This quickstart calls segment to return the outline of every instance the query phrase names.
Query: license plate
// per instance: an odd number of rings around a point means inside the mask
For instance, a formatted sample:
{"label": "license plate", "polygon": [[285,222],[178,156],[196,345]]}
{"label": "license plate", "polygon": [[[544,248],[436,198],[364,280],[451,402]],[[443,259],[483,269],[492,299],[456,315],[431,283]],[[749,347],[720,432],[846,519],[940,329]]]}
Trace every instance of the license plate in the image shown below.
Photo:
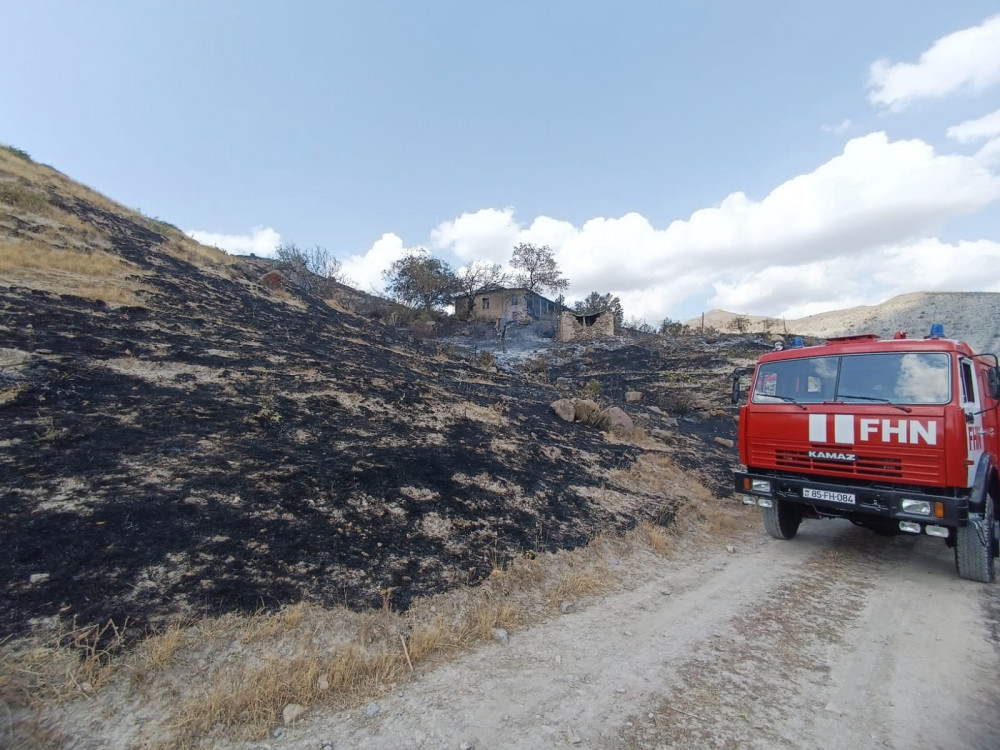
{"label": "license plate", "polygon": [[849,504],[855,504],[855,494],[849,493],[837,492],[804,488],[803,493],[804,498]]}

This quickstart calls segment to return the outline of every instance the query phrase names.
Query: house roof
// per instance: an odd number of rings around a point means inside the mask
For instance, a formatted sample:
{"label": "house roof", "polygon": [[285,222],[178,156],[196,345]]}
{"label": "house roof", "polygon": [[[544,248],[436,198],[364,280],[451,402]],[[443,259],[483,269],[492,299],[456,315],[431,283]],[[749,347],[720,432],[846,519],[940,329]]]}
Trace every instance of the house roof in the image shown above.
{"label": "house roof", "polygon": [[[507,292],[525,294],[531,294],[543,300],[555,304],[554,300],[549,299],[545,297],[537,292],[528,292],[526,288],[522,287],[511,287],[493,286],[477,291],[475,296],[482,294],[490,294],[500,292]],[[453,295],[453,300],[469,297],[471,295],[461,292]]]}

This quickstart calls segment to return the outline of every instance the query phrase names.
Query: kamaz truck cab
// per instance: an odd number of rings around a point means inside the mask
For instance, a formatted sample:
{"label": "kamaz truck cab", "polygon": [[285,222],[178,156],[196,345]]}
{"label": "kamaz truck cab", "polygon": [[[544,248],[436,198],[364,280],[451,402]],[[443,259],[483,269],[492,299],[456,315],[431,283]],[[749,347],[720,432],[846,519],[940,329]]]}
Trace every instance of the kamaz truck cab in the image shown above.
{"label": "kamaz truck cab", "polygon": [[[976,354],[966,343],[944,338],[943,327],[936,323],[926,339],[910,339],[902,332],[888,340],[869,335],[832,338],[824,345],[806,347],[801,345],[763,355],[754,369],[746,402],[739,411],[739,457],[746,470],[735,471],[735,488],[747,504],[760,506],[766,531],[777,539],[792,540],[804,518],[841,518],[883,534],[909,533],[940,537],[953,549],[959,576],[984,583],[994,581],[994,560],[1000,553],[995,505],[1000,501],[998,417],[1000,374],[995,354]],[[734,400],[739,400],[739,379],[734,381]]]}

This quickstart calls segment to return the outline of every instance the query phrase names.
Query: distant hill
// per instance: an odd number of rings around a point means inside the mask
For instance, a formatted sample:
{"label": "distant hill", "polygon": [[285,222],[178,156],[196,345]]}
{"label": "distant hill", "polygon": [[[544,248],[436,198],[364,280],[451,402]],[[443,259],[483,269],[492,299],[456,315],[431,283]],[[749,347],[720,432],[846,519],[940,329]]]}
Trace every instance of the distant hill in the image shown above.
{"label": "distant hill", "polygon": [[[1000,294],[985,292],[915,292],[894,297],[877,305],[867,305],[822,313],[797,319],[786,319],[749,315],[750,331],[780,333],[824,337],[869,332],[888,337],[898,330],[904,330],[912,337],[921,337],[927,334],[932,323],[943,323],[947,337],[967,340],[976,350],[997,352],[1000,348]],[[713,310],[704,314],[704,326],[726,331],[737,313],[721,310]],[[696,329],[702,325],[701,316],[686,322]]]}

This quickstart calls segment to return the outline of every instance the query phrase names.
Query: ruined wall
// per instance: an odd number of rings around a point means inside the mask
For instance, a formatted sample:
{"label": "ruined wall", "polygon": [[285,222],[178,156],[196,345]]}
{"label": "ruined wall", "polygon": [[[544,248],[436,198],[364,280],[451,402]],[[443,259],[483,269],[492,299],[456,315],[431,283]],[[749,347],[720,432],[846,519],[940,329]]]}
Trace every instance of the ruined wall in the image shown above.
{"label": "ruined wall", "polygon": [[559,323],[558,340],[566,342],[575,341],[584,341],[615,336],[615,324],[613,312],[607,311],[594,315],[579,315],[565,310],[560,316]]}

